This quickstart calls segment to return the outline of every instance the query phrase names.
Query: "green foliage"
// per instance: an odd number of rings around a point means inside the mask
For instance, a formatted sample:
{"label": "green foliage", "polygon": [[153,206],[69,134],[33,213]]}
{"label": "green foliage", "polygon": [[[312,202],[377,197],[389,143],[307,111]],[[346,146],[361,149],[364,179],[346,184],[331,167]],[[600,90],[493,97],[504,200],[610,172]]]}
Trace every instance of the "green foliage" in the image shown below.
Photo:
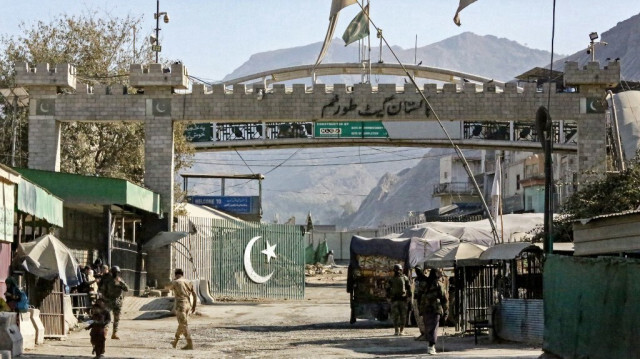
{"label": "green foliage", "polygon": [[[39,21],[32,26],[21,25],[22,34],[16,37],[0,37],[0,87],[14,87],[14,65],[26,62],[32,65],[45,62],[50,64],[71,63],[77,68],[78,91],[83,91],[83,83],[90,85],[98,83],[122,88],[128,84],[128,72],[130,63],[151,63],[154,56],[146,39],[148,34],[141,31],[142,17],[127,16],[120,18],[101,13],[91,12],[79,16],[63,15],[48,22]],[[64,123],[62,127],[61,146],[61,170],[65,172],[122,178],[141,184],[144,176],[144,127],[142,123],[121,123],[106,124],[86,123]],[[176,170],[189,165],[193,151],[182,135],[184,126],[176,125]],[[27,119],[24,111],[20,115],[19,158],[23,157],[27,150]],[[7,163],[7,124],[0,128],[0,151],[6,155],[0,157],[1,162]],[[25,166],[27,162],[23,161],[18,165]]]}
{"label": "green foliage", "polygon": [[[624,171],[608,173],[603,177],[582,187],[567,200],[560,211],[561,218],[553,221],[553,235],[554,241],[561,242],[572,241],[573,236],[572,227],[572,222],[579,219],[637,209],[640,205],[640,157],[636,157]],[[541,239],[543,234],[539,232],[535,239]]]}
{"label": "green foliage", "polygon": [[616,173],[607,173],[602,179],[595,181],[581,189],[568,199],[563,208],[563,212],[570,219],[588,218],[600,215],[607,214],[636,209],[640,204],[640,167],[634,160],[626,170]]}

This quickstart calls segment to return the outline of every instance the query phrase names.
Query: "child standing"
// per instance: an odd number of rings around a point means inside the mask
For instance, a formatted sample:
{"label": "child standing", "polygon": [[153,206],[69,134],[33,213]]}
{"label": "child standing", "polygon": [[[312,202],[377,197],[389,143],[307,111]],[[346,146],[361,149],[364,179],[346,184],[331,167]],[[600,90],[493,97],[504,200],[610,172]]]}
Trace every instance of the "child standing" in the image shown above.
{"label": "child standing", "polygon": [[91,342],[96,359],[102,358],[105,351],[105,345],[109,323],[111,322],[111,316],[109,312],[105,307],[104,299],[96,299],[96,301],[92,307],[92,323],[85,330],[91,330],[90,334]]}

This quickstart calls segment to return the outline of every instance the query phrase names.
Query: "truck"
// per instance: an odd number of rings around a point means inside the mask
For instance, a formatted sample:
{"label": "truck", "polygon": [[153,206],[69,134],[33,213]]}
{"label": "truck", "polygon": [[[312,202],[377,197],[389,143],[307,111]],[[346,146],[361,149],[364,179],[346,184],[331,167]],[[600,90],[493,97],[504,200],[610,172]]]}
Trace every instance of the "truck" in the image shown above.
{"label": "truck", "polygon": [[351,312],[350,323],[355,323],[357,319],[373,319],[385,321],[389,318],[390,306],[386,292],[387,282],[393,274],[393,268],[395,264],[401,264],[406,271],[409,267],[409,251],[410,239],[406,238],[399,239],[383,238],[367,238],[353,235],[350,246],[350,259],[347,280],[347,290],[350,294],[350,302]]}

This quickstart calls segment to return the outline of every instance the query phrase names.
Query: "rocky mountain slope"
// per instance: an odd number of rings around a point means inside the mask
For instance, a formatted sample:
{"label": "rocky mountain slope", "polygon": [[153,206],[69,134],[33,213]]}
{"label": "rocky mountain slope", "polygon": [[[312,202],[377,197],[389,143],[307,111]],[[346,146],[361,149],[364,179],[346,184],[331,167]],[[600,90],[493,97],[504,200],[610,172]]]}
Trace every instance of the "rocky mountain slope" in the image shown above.
{"label": "rocky mountain slope", "polygon": [[[425,66],[439,67],[483,76],[503,81],[507,81],[524,72],[534,67],[549,61],[549,53],[546,51],[530,49],[514,41],[489,35],[481,36],[468,32],[429,45],[420,47],[416,49],[405,49],[397,47],[392,47],[404,64],[414,64],[414,57]],[[255,54],[251,56],[249,60],[225,77],[223,81],[244,76],[263,71],[287,67],[314,64],[322,43],[318,42],[310,45]],[[323,63],[331,63],[358,62],[358,50],[355,44],[345,47],[342,39],[335,38]],[[382,61],[390,63],[396,63],[388,49],[383,48]],[[372,47],[372,61],[379,61],[379,48]]]}
{"label": "rocky mountain slope", "polygon": [[[336,166],[318,166],[316,161],[309,167],[281,167],[268,174],[264,184],[264,221],[271,221],[278,216],[281,222],[295,215],[297,223],[303,223],[308,212],[312,213],[314,223],[327,224],[337,223],[345,227],[374,227],[382,223],[390,223],[401,220],[410,211],[423,211],[437,206],[438,202],[431,198],[433,186],[438,180],[439,150],[431,150],[431,154],[423,152],[417,157],[426,156],[421,160],[391,160],[367,164]],[[393,48],[405,63],[414,63],[414,53],[418,61],[427,66],[441,67],[507,81],[534,67],[549,64],[549,52],[530,49],[513,41],[493,36],[479,36],[472,33],[465,33],[416,49]],[[606,58],[622,60],[623,79],[640,81],[640,15],[636,15],[601,34],[601,40],[608,42],[608,46],[597,46],[595,58],[604,63]],[[255,54],[225,78],[227,80],[266,70],[314,63],[321,46],[319,42],[310,45]],[[358,62],[357,46],[344,47],[342,40],[335,38],[323,63]],[[307,149],[295,156],[323,157],[330,160],[336,157],[334,149]],[[565,61],[570,60],[584,64],[591,58],[585,50],[554,63],[554,69],[562,70]],[[254,152],[265,163],[271,163],[270,158],[286,158],[291,153],[283,150]],[[229,166],[215,165],[215,172],[245,173],[249,170],[243,165]],[[353,148],[339,156],[354,164],[362,151],[371,149]],[[359,81],[359,77],[321,78],[324,83],[347,83]],[[203,172],[212,172],[212,165],[196,164]],[[391,62],[390,53],[384,49],[382,61]],[[197,159],[222,155],[210,154],[197,154]],[[270,170],[269,166],[253,169],[263,173]],[[373,61],[377,61],[378,49],[372,49]],[[386,78],[373,78],[373,82],[388,82]],[[200,190],[208,191],[209,187]]]}
{"label": "rocky mountain slope", "polygon": [[[630,81],[640,81],[640,13],[625,20],[620,22],[614,27],[602,33],[596,42],[602,41],[607,43],[607,45],[596,45],[595,52],[595,59],[603,65],[610,60],[620,59],[622,72],[621,75],[623,80]],[[567,57],[554,62],[554,69],[562,71],[565,61],[576,61],[580,64],[583,65],[590,61],[592,55],[586,52],[589,39],[585,35],[585,49],[575,53]]]}

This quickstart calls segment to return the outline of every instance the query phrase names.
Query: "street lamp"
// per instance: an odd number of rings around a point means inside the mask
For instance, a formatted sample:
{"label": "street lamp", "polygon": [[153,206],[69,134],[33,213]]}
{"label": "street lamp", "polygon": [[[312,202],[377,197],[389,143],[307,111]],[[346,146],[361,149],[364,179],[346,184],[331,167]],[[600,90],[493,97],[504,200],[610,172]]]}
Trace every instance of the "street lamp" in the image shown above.
{"label": "street lamp", "polygon": [[158,63],[159,59],[158,54],[161,50],[161,46],[159,42],[159,33],[160,29],[159,22],[161,16],[163,16],[164,23],[169,23],[169,16],[167,12],[160,12],[159,0],[157,0],[157,10],[154,14],[154,19],[156,19],[155,37],[150,35],[150,41],[152,45],[152,50],[155,51],[155,62]]}
{"label": "street lamp", "polygon": [[591,54],[591,62],[595,61],[595,47],[596,45],[600,45],[607,46],[608,44],[609,43],[603,41],[597,42],[595,42],[599,37],[597,32],[591,32],[589,35],[590,40],[590,44],[588,46],[587,50],[587,54]]}

